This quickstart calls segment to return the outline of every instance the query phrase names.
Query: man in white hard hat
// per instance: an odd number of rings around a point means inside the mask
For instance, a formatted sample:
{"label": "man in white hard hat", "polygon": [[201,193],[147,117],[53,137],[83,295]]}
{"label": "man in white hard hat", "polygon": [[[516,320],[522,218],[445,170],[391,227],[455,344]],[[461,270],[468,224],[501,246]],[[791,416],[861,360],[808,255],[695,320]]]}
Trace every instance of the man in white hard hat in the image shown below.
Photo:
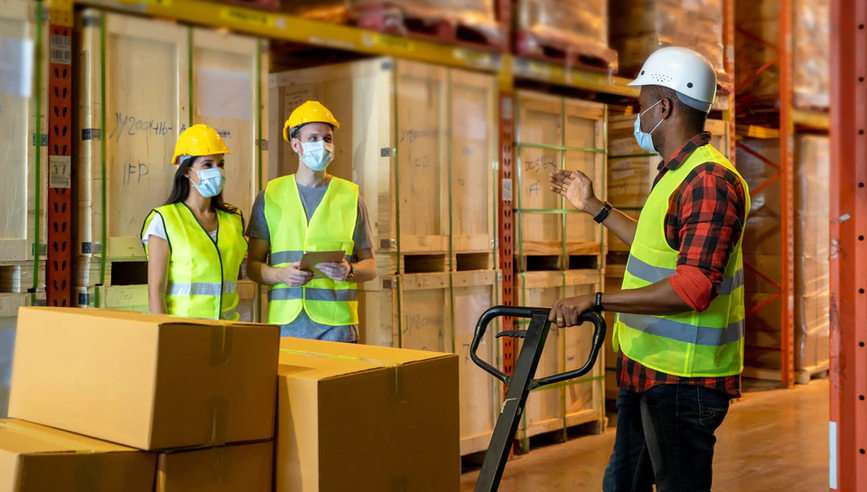
{"label": "man in white hard hat", "polygon": [[748,186],[729,161],[709,144],[711,135],[704,131],[705,121],[716,96],[715,70],[704,57],[686,48],[668,47],[652,53],[630,86],[640,87],[640,112],[635,123],[635,136],[641,148],[663,156],[654,185],[638,222],[596,198],[591,180],[581,172],[561,171],[551,174],[552,191],[566,197],[575,208],[587,212],[631,247],[621,292],[562,299],[552,308],[551,321],[562,327],[577,325],[580,313],[589,310],[618,312],[612,335],[613,348],[618,351],[617,374],[620,391],[617,402],[619,413],[615,446],[603,482],[604,492],[650,492],[655,483],[658,492],[702,492],[711,490],[714,434],[726,415],[731,397],[739,397],[744,345],[744,298],[742,256],[742,234],[750,206]]}

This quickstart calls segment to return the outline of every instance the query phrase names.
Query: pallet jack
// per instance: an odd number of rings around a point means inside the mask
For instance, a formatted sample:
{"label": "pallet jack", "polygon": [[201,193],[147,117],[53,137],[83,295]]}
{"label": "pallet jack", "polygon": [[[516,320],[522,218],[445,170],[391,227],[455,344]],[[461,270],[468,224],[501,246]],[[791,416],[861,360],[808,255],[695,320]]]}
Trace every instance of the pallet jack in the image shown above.
{"label": "pallet jack", "polygon": [[[539,379],[533,379],[543,352],[550,325],[548,317],[551,310],[544,308],[505,306],[495,306],[486,311],[477,322],[471,346],[471,357],[474,363],[506,385],[508,390],[495,426],[490,444],[485,456],[475,492],[494,492],[498,490],[501,479],[529,392],[536,388],[577,378],[589,372],[594,366],[600,349],[605,340],[606,326],[604,318],[596,311],[587,311],[581,315],[581,322],[590,322],[595,326],[589,358],[581,368]],[[490,322],[498,317],[530,319],[528,329],[508,331],[497,334],[496,338],[507,337],[524,339],[512,376],[508,376],[478,357],[476,353]]]}

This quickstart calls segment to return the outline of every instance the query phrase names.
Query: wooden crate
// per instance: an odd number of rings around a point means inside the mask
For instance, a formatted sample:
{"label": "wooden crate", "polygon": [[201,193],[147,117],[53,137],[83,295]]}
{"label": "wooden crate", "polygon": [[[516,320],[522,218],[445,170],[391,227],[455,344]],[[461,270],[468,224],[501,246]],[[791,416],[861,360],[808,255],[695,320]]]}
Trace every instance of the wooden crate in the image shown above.
{"label": "wooden crate", "polygon": [[[600,353],[594,369],[584,377],[562,385],[554,385],[530,392],[518,436],[525,450],[529,449],[529,438],[543,433],[562,431],[574,426],[594,422],[603,424],[605,418],[604,399],[604,381],[605,353]],[[515,291],[517,295],[516,305],[550,307],[560,298],[595,293],[601,289],[602,278],[599,270],[575,270],[563,272],[527,272],[516,275]],[[560,329],[552,325],[543,355],[537,369],[536,378],[579,368],[586,361],[592,341],[592,325]],[[596,428],[602,430],[604,424]]]}
{"label": "wooden crate", "polygon": [[[602,227],[594,222],[589,215],[575,210],[560,197],[549,191],[548,175],[556,169],[578,169],[585,173],[596,183],[604,184],[606,137],[605,133],[606,107],[601,104],[519,90],[517,97],[517,135],[518,175],[516,185],[517,238],[516,255],[519,270],[586,268],[602,267]],[[603,184],[596,192],[603,198],[606,190]]]}
{"label": "wooden crate", "polygon": [[271,74],[271,139],[275,148],[268,166],[273,175],[291,174],[297,170],[297,158],[282,137],[283,123],[297,106],[307,100],[318,100],[330,109],[342,125],[335,135],[335,158],[328,171],[334,175],[357,182],[374,224],[373,230],[381,276],[495,268],[496,206],[496,172],[494,168],[497,130],[496,115],[496,86],[494,76],[387,58],[378,59]]}
{"label": "wooden crate", "polygon": [[[41,67],[36,62],[36,56],[48,60],[48,18],[37,20],[37,3],[21,0],[0,0],[0,35],[8,61],[21,67],[30,66],[30,71],[12,69],[4,74],[5,82],[0,90],[0,132],[3,136],[3,149],[0,153],[0,170],[4,178],[0,183],[0,208],[2,215],[0,222],[0,264],[26,267],[26,261],[32,269],[34,255],[44,256],[44,244],[47,236],[46,217],[48,162],[47,134],[48,80],[47,61]],[[43,12],[47,14],[47,6],[42,6]]]}
{"label": "wooden crate", "polygon": [[[613,350],[612,339],[614,324],[616,320],[616,313],[612,312],[605,312],[604,315],[606,322],[608,331],[605,344],[605,399],[616,400],[619,390],[616,375],[616,368],[618,353]],[[621,290],[625,265],[611,265],[610,263],[606,266],[605,287],[604,292],[609,293],[615,293]]]}
{"label": "wooden crate", "polygon": [[[368,344],[455,353],[460,354],[461,454],[465,455],[485,450],[489,444],[502,396],[500,384],[471,361],[469,351],[476,323],[485,310],[498,304],[501,290],[500,273],[496,271],[469,271],[463,272],[404,275],[375,280],[364,285],[360,291],[360,329],[363,342]],[[496,366],[501,366],[499,344],[493,336],[499,331],[499,323],[494,321],[480,346],[479,355]]]}
{"label": "wooden crate", "polygon": [[[218,130],[233,153],[225,157],[227,183],[224,198],[248,215],[260,183],[259,127],[268,121],[260,117],[262,107],[267,106],[263,85],[268,64],[259,40],[251,38],[182,26],[177,24],[91,10],[80,13],[81,67],[78,89],[80,150],[78,254],[85,257],[104,256],[111,262],[146,260],[140,237],[142,225],[150,210],[166,202],[177,167],[170,164],[177,137],[191,124],[206,123]],[[106,284],[105,277],[83,286]]]}
{"label": "wooden crate", "polygon": [[[134,311],[145,313],[149,313],[147,285],[127,285],[119,286],[78,287],[74,289],[77,306],[81,308],[97,308]],[[240,316],[239,322],[255,322],[260,320],[257,293],[257,285],[251,281],[239,281],[237,288],[239,299],[238,311]]]}

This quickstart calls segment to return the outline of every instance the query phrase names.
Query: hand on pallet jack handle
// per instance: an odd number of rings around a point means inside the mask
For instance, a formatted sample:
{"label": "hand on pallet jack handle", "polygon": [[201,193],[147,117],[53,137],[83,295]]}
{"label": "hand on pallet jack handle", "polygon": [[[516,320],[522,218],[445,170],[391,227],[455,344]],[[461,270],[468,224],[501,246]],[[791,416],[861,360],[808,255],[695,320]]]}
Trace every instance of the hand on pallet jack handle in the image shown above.
{"label": "hand on pallet jack handle", "polygon": [[[530,325],[527,331],[534,328],[548,330],[550,309],[544,308],[509,306],[496,306],[487,310],[478,320],[471,346],[470,355],[475,364],[508,386],[511,378],[477,356],[477,350],[487,330],[489,323],[497,317],[508,317],[530,319]],[[589,359],[580,369],[534,381],[534,385],[542,386],[578,377],[590,371],[594,365],[601,347],[604,342],[606,331],[606,325],[603,317],[595,311],[587,311],[581,315],[580,321],[590,321],[594,326],[594,336]],[[499,335],[522,337],[520,333],[507,332]]]}

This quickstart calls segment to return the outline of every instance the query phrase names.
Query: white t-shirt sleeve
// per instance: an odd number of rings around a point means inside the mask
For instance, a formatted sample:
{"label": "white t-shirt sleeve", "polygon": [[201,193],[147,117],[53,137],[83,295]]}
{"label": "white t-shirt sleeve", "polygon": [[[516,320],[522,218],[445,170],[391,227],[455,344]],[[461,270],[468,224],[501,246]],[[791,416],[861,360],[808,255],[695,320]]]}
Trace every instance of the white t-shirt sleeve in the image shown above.
{"label": "white t-shirt sleeve", "polygon": [[150,236],[155,236],[167,241],[167,238],[164,221],[161,215],[157,213],[152,220],[148,227],[144,232],[141,239],[143,244],[147,245]]}

